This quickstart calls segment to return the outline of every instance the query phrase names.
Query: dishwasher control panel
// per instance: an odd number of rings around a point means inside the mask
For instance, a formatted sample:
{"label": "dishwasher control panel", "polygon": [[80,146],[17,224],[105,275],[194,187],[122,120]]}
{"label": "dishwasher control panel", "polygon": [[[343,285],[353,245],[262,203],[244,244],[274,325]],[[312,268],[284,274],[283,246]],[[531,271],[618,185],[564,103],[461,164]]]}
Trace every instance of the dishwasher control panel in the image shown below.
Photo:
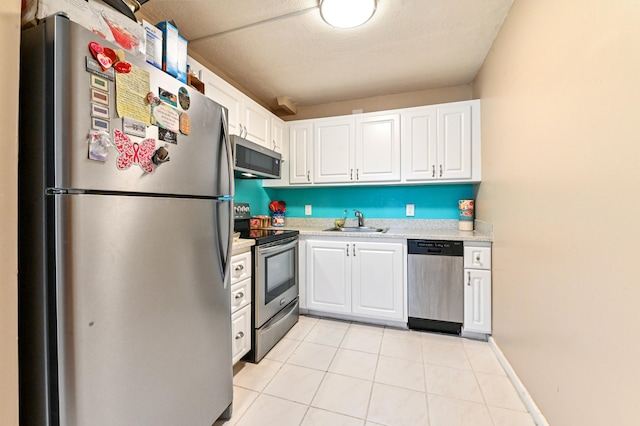
{"label": "dishwasher control panel", "polygon": [[408,240],[408,254],[438,255],[453,256],[463,256],[463,242],[461,241],[422,240]]}

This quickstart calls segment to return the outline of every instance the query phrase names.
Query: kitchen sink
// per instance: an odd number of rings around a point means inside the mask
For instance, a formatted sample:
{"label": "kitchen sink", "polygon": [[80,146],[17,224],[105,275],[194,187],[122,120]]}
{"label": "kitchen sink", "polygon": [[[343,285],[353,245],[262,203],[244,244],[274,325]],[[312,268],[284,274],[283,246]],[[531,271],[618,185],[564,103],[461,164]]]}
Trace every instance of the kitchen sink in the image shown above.
{"label": "kitchen sink", "polygon": [[325,230],[325,231],[336,232],[369,232],[382,233],[386,232],[389,228],[382,228],[360,227],[333,227],[335,228],[330,228]]}

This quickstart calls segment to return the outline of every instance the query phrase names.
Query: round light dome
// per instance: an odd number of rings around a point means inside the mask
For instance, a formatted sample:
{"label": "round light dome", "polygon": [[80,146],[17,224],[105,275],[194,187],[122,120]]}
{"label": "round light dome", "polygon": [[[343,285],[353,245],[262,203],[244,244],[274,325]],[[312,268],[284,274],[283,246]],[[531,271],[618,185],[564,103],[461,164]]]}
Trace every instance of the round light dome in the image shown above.
{"label": "round light dome", "polygon": [[320,12],[323,19],[330,25],[337,28],[352,28],[363,24],[371,18],[376,8],[376,4],[375,0],[321,0],[320,7]]}

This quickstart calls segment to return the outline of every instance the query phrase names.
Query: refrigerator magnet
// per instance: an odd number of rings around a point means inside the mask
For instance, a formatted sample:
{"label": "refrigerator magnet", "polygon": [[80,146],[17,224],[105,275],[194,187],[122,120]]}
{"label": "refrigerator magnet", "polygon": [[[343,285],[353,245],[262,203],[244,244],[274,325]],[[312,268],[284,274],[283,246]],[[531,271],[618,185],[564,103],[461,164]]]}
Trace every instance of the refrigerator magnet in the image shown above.
{"label": "refrigerator magnet", "polygon": [[158,136],[159,140],[173,144],[177,144],[177,133],[167,129],[163,128],[158,128]]}
{"label": "refrigerator magnet", "polygon": [[145,139],[139,143],[133,141],[119,129],[114,129],[114,143],[119,153],[116,163],[118,169],[123,170],[129,169],[132,164],[138,164],[146,173],[152,173],[154,169],[152,161],[152,157],[155,151],[156,140],[152,139]]}
{"label": "refrigerator magnet", "polygon": [[103,105],[92,103],[91,104],[91,116],[93,117],[105,119],[109,119],[110,118],[109,107]]}
{"label": "refrigerator magnet", "polygon": [[167,90],[164,89],[160,87],[158,88],[159,92],[159,98],[172,106],[177,106],[177,99],[176,95]]}
{"label": "refrigerator magnet", "polygon": [[91,80],[91,87],[101,90],[108,93],[109,91],[109,84],[107,79],[100,77],[96,75],[92,75],[90,76]]}
{"label": "refrigerator magnet", "polygon": [[123,125],[122,131],[126,134],[133,136],[144,138],[146,135],[146,123],[126,117],[123,117]]}
{"label": "refrigerator magnet", "polygon": [[94,130],[100,130],[108,132],[110,131],[110,125],[109,121],[100,118],[94,117],[92,117],[92,121],[91,128]]}
{"label": "refrigerator magnet", "polygon": [[106,71],[103,71],[102,68],[96,60],[90,56],[86,56],[86,71],[104,78],[110,81],[115,81],[115,71],[111,68]]}
{"label": "refrigerator magnet", "polygon": [[178,100],[181,107],[185,111],[189,109],[190,105],[190,96],[187,89],[185,87],[179,87]]}
{"label": "refrigerator magnet", "polygon": [[88,158],[95,161],[106,162],[108,159],[108,149],[110,142],[108,133],[103,131],[91,131],[89,135],[89,141],[88,139],[89,147]]}
{"label": "refrigerator magnet", "polygon": [[108,93],[92,88],[91,91],[91,100],[92,102],[96,102],[105,105],[109,106],[109,97]]}
{"label": "refrigerator magnet", "polygon": [[181,134],[188,135],[190,134],[190,120],[189,116],[185,113],[184,112],[180,114],[179,125],[179,130]]}

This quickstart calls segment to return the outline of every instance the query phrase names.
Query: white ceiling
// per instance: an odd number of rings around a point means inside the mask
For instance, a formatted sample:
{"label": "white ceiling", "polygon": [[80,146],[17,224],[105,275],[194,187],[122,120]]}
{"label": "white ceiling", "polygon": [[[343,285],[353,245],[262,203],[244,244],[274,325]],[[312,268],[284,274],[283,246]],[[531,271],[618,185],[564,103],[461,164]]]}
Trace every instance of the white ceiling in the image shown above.
{"label": "white ceiling", "polygon": [[318,7],[319,0],[151,0],[143,5],[139,15],[153,23],[172,19],[189,43],[189,51],[200,55],[264,103],[277,110],[276,96],[288,96],[299,105],[309,105],[468,84],[474,80],[514,0],[378,0],[376,12],[369,22],[355,29],[340,30],[330,27],[321,19]]}

